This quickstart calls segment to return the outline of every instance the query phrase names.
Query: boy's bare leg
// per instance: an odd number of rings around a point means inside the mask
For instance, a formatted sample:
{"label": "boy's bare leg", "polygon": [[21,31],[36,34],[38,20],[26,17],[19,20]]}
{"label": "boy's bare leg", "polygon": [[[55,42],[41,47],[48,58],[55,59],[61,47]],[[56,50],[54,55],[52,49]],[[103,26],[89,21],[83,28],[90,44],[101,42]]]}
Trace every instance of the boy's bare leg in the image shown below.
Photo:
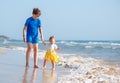
{"label": "boy's bare leg", "polygon": [[32,74],[30,82],[31,81],[30,83],[35,83],[35,81],[37,70],[38,69],[34,68]]}
{"label": "boy's bare leg", "polygon": [[38,58],[38,44],[33,44],[34,50],[34,68],[39,68],[38,64],[37,66]]}
{"label": "boy's bare leg", "polygon": [[27,48],[28,46],[26,54],[26,67],[29,67],[29,61],[30,55],[32,48],[32,44],[31,43],[27,43]]}
{"label": "boy's bare leg", "polygon": [[52,70],[55,70],[55,62],[52,61],[51,64],[52,62]]}
{"label": "boy's bare leg", "polygon": [[46,59],[44,59],[43,69],[46,69]]}

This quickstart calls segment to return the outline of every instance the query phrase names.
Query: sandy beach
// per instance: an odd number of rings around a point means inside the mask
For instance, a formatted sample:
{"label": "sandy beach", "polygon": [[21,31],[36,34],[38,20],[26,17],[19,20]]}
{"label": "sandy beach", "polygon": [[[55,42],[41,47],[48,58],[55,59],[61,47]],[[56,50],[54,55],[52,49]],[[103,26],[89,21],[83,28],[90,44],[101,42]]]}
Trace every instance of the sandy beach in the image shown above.
{"label": "sandy beach", "polygon": [[120,67],[118,65],[119,63],[116,64],[116,65],[110,64],[112,63],[108,64],[109,63],[102,60],[99,60],[91,58],[84,58],[79,56],[78,58],[77,54],[75,57],[75,55],[73,56],[67,56],[65,60],[62,60],[64,61],[58,64],[61,65],[65,67],[65,68],[69,68],[71,73],[70,75],[67,75],[63,77],[59,77],[59,79],[58,83],[120,83]]}
{"label": "sandy beach", "polygon": [[[103,60],[99,60],[92,58],[84,58],[80,56],[74,55],[63,55],[65,56],[59,55],[59,62],[60,63],[56,64],[56,70],[54,71],[51,70],[51,65],[49,62],[47,65],[47,70],[43,71],[42,68],[36,69],[33,68],[33,59],[31,56],[30,61],[30,67],[28,68],[25,67],[25,51],[20,50],[8,49],[2,49],[3,51],[5,50],[5,52],[1,54],[0,63],[1,68],[0,69],[0,83],[120,83],[120,67],[116,65],[111,65],[107,63],[106,64]],[[45,52],[39,51],[39,59],[38,64],[41,68],[43,64],[43,59],[41,59],[41,55],[45,54],[43,53]]]}
{"label": "sandy beach", "polygon": [[30,59],[30,67],[28,68],[25,67],[25,52],[12,50],[6,50],[6,52],[1,54],[0,63],[1,68],[0,69],[0,83],[49,83],[47,82],[52,83],[56,83],[54,79],[56,79],[56,74],[55,72],[57,71],[52,71],[49,67],[49,63],[47,66],[48,66],[48,69],[45,71],[43,71],[41,67],[42,67],[42,65],[43,61],[41,60],[40,59],[38,63],[40,67],[39,69],[35,68],[33,68],[33,58]]}
{"label": "sandy beach", "polygon": [[2,50],[0,50],[0,54],[4,53],[4,51]]}

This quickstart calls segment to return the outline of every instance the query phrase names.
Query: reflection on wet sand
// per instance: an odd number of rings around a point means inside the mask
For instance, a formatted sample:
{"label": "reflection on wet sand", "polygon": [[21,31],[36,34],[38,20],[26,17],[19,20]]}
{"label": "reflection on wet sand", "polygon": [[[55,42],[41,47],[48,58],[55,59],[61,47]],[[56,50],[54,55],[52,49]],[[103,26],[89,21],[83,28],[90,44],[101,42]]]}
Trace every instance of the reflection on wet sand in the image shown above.
{"label": "reflection on wet sand", "polygon": [[27,80],[28,74],[28,67],[26,67],[24,72],[23,79],[23,83],[27,83],[28,79]]}
{"label": "reflection on wet sand", "polygon": [[[28,78],[28,72],[29,68],[27,67],[26,67],[24,72],[23,79],[23,83],[29,83]],[[30,83],[35,83],[36,74],[37,70],[35,67],[32,72],[32,75],[30,79]]]}
{"label": "reflection on wet sand", "polygon": [[42,75],[43,78],[42,83],[56,83],[57,79],[56,81],[56,75],[55,70],[52,70],[50,74],[50,72],[46,72],[46,70],[43,70],[43,77]]}
{"label": "reflection on wet sand", "polygon": [[[40,69],[34,68],[32,71],[32,72],[31,72],[27,66],[24,71],[24,70],[23,79],[22,79],[22,83],[36,83],[36,82],[39,82],[39,83],[57,83],[57,80],[56,77],[58,76],[56,75],[55,70],[48,70],[47,72],[46,70],[43,70],[43,72],[40,70],[40,72],[37,74],[37,71]],[[31,74],[31,73],[33,73]],[[40,74],[39,74],[40,73]]]}
{"label": "reflection on wet sand", "polygon": [[36,78],[35,80],[36,76],[37,68],[34,68],[32,74],[31,79],[31,83],[35,83],[35,82]]}

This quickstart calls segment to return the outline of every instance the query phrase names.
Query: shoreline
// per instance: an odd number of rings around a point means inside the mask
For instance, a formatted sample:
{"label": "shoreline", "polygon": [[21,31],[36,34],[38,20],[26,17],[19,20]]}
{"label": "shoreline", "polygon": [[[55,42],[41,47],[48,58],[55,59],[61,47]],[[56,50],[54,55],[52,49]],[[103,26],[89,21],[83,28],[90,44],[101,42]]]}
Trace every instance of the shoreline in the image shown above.
{"label": "shoreline", "polygon": [[[0,77],[0,82],[7,83],[13,83],[18,82],[16,83],[27,82],[33,82],[40,83],[38,82],[53,83],[100,83],[98,82],[105,83],[119,83],[120,81],[120,67],[117,66],[113,64],[114,65],[109,64],[109,62],[105,62],[104,60],[96,59],[87,57],[83,57],[79,55],[70,55],[64,56],[60,54],[59,57],[59,61],[56,65],[56,70],[54,71],[51,70],[51,63],[48,63],[47,65],[47,69],[48,70],[44,71],[40,68],[41,69],[34,69],[33,66],[33,56],[30,57],[30,65],[29,69],[26,69],[25,66],[25,51],[21,50],[5,49],[0,49],[5,51],[2,55],[0,59],[0,67],[1,65],[0,71],[1,75],[0,73],[1,79]],[[39,51],[39,57],[38,64],[41,68],[43,64],[43,59],[42,59],[44,55],[44,51]]]}

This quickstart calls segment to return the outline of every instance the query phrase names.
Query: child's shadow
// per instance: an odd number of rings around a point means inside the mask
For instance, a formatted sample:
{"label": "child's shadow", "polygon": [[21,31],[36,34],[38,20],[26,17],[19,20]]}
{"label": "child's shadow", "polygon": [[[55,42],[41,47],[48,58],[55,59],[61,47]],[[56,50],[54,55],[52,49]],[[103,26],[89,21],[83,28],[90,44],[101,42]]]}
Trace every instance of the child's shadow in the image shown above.
{"label": "child's shadow", "polygon": [[57,80],[56,79],[57,76],[56,75],[55,70],[53,70],[50,72],[46,72],[46,70],[43,70],[43,74],[42,78],[43,76],[42,83],[56,83]]}

